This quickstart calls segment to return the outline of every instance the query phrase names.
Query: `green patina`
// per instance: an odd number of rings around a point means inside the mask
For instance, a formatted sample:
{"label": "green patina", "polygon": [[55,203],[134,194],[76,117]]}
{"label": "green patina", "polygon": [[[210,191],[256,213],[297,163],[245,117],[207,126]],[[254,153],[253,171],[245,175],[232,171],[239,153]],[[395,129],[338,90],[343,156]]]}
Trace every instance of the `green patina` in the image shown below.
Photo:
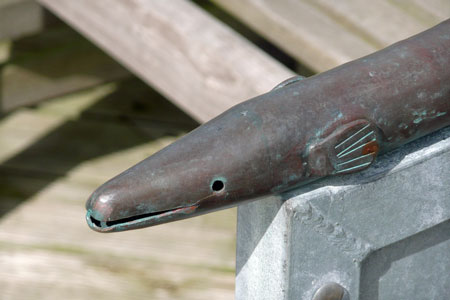
{"label": "green patina", "polygon": [[414,125],[415,124],[418,124],[424,120],[420,117],[413,120]]}

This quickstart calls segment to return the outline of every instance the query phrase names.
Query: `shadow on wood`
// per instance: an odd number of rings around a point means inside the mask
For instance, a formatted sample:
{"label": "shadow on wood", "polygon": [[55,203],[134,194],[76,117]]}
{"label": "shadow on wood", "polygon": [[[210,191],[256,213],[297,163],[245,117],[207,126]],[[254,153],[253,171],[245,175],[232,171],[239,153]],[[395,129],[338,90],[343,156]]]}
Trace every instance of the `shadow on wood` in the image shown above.
{"label": "shadow on wood", "polygon": [[0,111],[5,112],[24,105],[31,105],[43,100],[97,85],[106,82],[130,76],[126,70],[102,51],[73,30],[62,24],[37,35],[23,38],[9,43],[9,48],[6,55],[6,61],[0,64]]}
{"label": "shadow on wood", "polygon": [[80,163],[112,153],[139,145],[168,135],[173,136],[191,130],[197,126],[195,122],[141,82],[136,80],[129,80],[119,84],[118,89],[85,109],[77,118],[69,119],[25,149],[0,164],[0,175],[1,189],[10,201],[0,203],[0,217],[43,189],[57,179],[64,176]]}

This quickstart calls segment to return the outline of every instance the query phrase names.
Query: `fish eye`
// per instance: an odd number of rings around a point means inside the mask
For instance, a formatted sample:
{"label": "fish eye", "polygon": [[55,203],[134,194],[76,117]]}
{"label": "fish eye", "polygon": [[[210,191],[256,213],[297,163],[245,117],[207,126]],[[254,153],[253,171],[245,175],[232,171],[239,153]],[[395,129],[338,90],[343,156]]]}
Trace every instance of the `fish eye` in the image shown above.
{"label": "fish eye", "polygon": [[225,185],[223,181],[219,179],[215,179],[217,180],[214,180],[211,186],[212,191],[217,192],[218,192],[224,189]]}

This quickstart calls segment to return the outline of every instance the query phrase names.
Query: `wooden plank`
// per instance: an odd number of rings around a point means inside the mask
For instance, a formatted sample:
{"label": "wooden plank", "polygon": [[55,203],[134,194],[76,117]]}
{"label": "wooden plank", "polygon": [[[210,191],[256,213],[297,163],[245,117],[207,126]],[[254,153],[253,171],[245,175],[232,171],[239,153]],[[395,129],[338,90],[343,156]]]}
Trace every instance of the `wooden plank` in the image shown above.
{"label": "wooden plank", "polygon": [[[87,181],[94,181],[98,184],[150,155],[158,149],[171,143],[179,136],[198,126],[195,122],[167,101],[153,92],[145,84],[135,79],[112,84],[108,84],[48,102],[40,106],[38,110],[30,110],[24,109],[6,118],[0,127],[0,156],[1,168],[9,168],[39,172],[45,172],[53,176],[63,176],[69,171],[74,172]],[[98,163],[85,165],[72,171],[81,161],[98,159]],[[122,151],[128,151],[128,160],[120,159]],[[68,156],[67,153],[76,148],[81,149]],[[96,144],[91,143],[95,140]]]}
{"label": "wooden plank", "polygon": [[[330,17],[343,24],[348,31],[368,41],[379,49],[386,47],[394,43],[425,30],[435,25],[437,22],[421,22],[397,6],[390,3],[384,0],[375,1],[369,0],[348,0],[344,1],[322,0],[313,1],[311,0],[303,0],[310,3],[325,12]],[[348,45],[349,49],[353,45]]]}
{"label": "wooden plank", "polygon": [[215,2],[242,20],[256,31],[270,40],[295,58],[316,71],[321,72],[356,58],[363,56],[376,50],[376,46],[347,30],[342,23],[330,17],[324,12],[307,1],[281,1],[259,0],[215,0]]}
{"label": "wooden plank", "polygon": [[[444,19],[443,14],[438,18],[428,18],[417,16],[404,8],[409,7],[410,1],[394,0],[385,1],[359,0],[338,1],[328,0],[277,1],[263,0],[214,0],[218,4],[229,11],[262,35],[272,41],[291,55],[314,70],[320,72],[371,53],[377,50],[429,28]],[[439,0],[435,0],[434,6],[439,10]],[[396,3],[401,2],[405,7]]]}
{"label": "wooden plank", "polygon": [[402,9],[407,13],[413,16],[418,20],[427,24],[435,24],[446,19],[450,18],[450,1],[446,0],[387,0],[392,4],[397,6]]}
{"label": "wooden plank", "polygon": [[43,8],[39,4],[34,1],[28,0],[2,0],[0,3],[0,40],[5,39],[13,39],[39,32],[45,25],[45,13]]}
{"label": "wooden plank", "polygon": [[443,20],[450,18],[450,1],[446,0],[414,0],[415,3],[419,6],[425,10],[429,11],[431,13],[442,21]]}
{"label": "wooden plank", "polygon": [[[73,121],[69,120],[53,130],[47,133],[29,147],[3,162],[1,168],[23,170],[27,172],[43,172],[55,176],[62,176],[71,171],[82,162],[99,158],[99,162],[89,167],[83,166],[80,176],[84,174],[87,180],[95,180],[99,184],[134,164],[144,159],[158,149],[174,141],[176,137],[164,137],[168,130],[164,128],[151,128],[144,132],[139,128],[132,126],[126,126],[116,123],[88,121]],[[1,143],[19,144],[24,137],[20,134],[14,133],[4,135],[5,140]],[[118,160],[117,157],[122,157],[122,152],[129,150],[129,156],[127,160]],[[69,149],[79,149],[68,157]],[[119,141],[114,139],[115,135],[122,137]],[[98,142],[92,145],[93,140]]]}
{"label": "wooden plank", "polygon": [[46,31],[39,35],[26,38],[13,42],[10,48],[9,58],[4,64],[0,65],[0,111],[9,111],[20,106],[34,104],[39,101],[93,86],[109,81],[129,76],[129,72],[100,50],[74,31],[66,27],[60,27]]}
{"label": "wooden plank", "polygon": [[2,299],[51,299],[66,298],[69,294],[71,299],[106,299],[110,300],[119,299],[152,299],[156,300],[179,299],[205,300],[214,299],[233,299],[233,277],[216,271],[198,269],[197,274],[194,278],[190,276],[192,268],[174,265],[168,268],[167,265],[142,259],[136,259],[132,260],[121,257],[106,255],[76,255],[61,247],[56,246],[54,251],[43,251],[36,247],[16,247],[6,244],[8,248],[0,250],[0,275],[2,279]]}
{"label": "wooden plank", "polygon": [[[218,214],[173,223],[148,230],[130,231],[124,234],[101,235],[92,231],[88,228],[84,219],[85,211],[84,204],[92,190],[92,185],[86,184],[74,179],[61,177],[57,180],[51,181],[44,177],[34,178],[26,174],[15,174],[7,176],[0,172],[2,180],[2,190],[0,194],[2,198],[19,204],[16,209],[3,216],[0,222],[0,241],[21,245],[59,244],[93,253],[102,253],[106,255],[112,255],[147,258],[153,257],[161,262],[165,261],[178,264],[212,268],[221,267],[229,271],[234,269],[234,247],[235,210],[222,211]],[[210,226],[210,230],[199,233],[204,228]],[[23,196],[29,197],[25,203]],[[33,193],[38,187],[40,192]],[[122,159],[126,159],[125,152]]]}
{"label": "wooden plank", "polygon": [[[0,177],[4,183],[6,178],[11,187],[20,189],[24,186],[43,185],[48,186],[35,196],[30,196],[25,203],[22,198],[19,206],[0,220],[0,282],[3,297],[8,294],[10,299],[25,299],[39,295],[40,299],[54,299],[74,291],[74,299],[127,299],[132,295],[138,298],[165,299],[227,299],[233,295],[234,281],[234,253],[235,209],[217,213],[212,220],[204,217],[145,230],[113,235],[100,235],[88,229],[84,220],[84,201],[93,188],[64,179],[49,184],[39,179],[30,180],[25,177],[14,176]],[[0,202],[4,204],[8,199],[3,188],[0,194]]]}
{"label": "wooden plank", "polygon": [[[143,125],[139,128],[163,127],[169,134],[171,129],[183,128],[183,130],[193,129],[198,126],[197,122],[181,111],[174,105],[143,82],[134,77],[113,84],[115,90],[110,93],[107,100],[103,101],[98,101],[87,110],[83,112],[83,118],[87,119],[90,118],[97,120],[122,121],[126,120],[135,125]],[[57,111],[68,112],[65,107],[59,106]],[[52,110],[56,110],[56,105],[52,105]]]}
{"label": "wooden plank", "polygon": [[228,28],[188,1],[183,0],[165,1],[154,0],[150,1],[136,0],[125,1],[55,0],[38,0],[44,5],[83,33],[140,77],[157,88],[161,93],[199,121],[206,121],[233,105],[249,98],[267,91],[281,81],[294,74]]}

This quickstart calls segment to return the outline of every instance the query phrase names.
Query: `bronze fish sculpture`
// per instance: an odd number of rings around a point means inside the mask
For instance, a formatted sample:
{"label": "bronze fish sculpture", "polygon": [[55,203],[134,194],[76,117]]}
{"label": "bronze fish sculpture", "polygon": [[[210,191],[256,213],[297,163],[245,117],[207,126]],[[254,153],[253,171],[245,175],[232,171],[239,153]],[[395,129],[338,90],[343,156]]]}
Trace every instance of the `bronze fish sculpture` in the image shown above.
{"label": "bronze fish sculpture", "polygon": [[145,227],[187,218],[232,206],[272,194],[280,193],[329,175],[338,175],[361,171],[369,167],[379,153],[386,152],[450,124],[450,19],[430,29],[370,55],[309,78],[296,77],[283,82],[271,91],[235,106],[148,158],[105,183],[95,191],[87,202],[87,222],[92,229],[101,232],[113,232]]}

